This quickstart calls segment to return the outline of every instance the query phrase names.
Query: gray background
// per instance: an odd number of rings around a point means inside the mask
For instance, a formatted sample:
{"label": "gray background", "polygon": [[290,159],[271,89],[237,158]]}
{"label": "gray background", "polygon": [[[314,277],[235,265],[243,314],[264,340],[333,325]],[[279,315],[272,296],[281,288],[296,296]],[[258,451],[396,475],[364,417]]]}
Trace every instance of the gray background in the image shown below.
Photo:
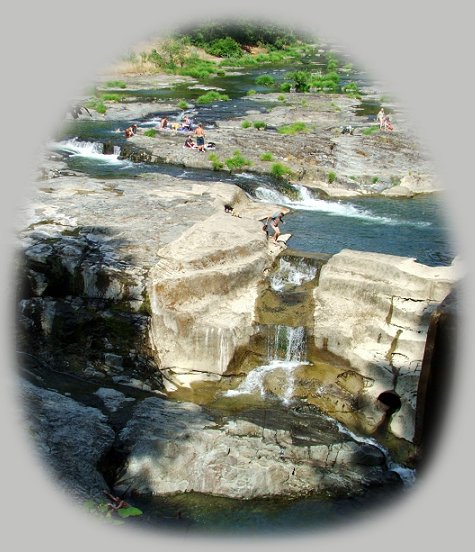
{"label": "gray background", "polygon": [[264,16],[271,22],[292,24],[338,43],[373,75],[385,83],[385,88],[405,107],[423,143],[427,144],[446,190],[445,202],[461,256],[471,277],[473,257],[470,239],[473,228],[473,180],[471,162],[473,156],[472,69],[473,36],[470,3],[459,1],[436,3],[425,1],[315,1],[293,0],[278,3],[265,0],[240,0],[229,7],[225,0],[182,0],[170,3],[144,0],[105,2],[86,0],[76,2],[45,0],[38,2],[13,2],[3,8],[1,34],[2,78],[0,87],[1,107],[1,244],[3,261],[0,265],[2,329],[1,335],[1,417],[2,428],[1,467],[1,542],[13,551],[30,549],[49,550],[152,550],[165,546],[174,550],[185,546],[195,549],[279,548],[311,546],[334,550],[375,548],[387,551],[425,549],[440,550],[456,546],[469,534],[473,514],[472,437],[473,357],[473,282],[465,286],[460,360],[456,364],[455,390],[449,405],[449,413],[431,469],[406,498],[363,523],[332,531],[278,539],[213,539],[104,527],[86,516],[55,490],[21,430],[22,405],[16,400],[12,331],[14,318],[13,307],[14,226],[17,209],[27,202],[38,152],[59,123],[68,100],[83,90],[110,62],[137,41],[185,23],[193,23],[217,16]]}

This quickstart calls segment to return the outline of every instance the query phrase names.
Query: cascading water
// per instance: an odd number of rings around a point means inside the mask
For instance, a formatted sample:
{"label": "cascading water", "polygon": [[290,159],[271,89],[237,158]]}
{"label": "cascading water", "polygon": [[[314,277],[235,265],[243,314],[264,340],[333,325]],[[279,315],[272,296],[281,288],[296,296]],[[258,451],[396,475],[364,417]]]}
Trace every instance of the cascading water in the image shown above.
{"label": "cascading water", "polygon": [[295,263],[290,262],[282,257],[279,262],[279,266],[277,270],[270,280],[270,285],[273,290],[278,292],[283,290],[287,286],[298,286],[315,278],[317,272],[317,268],[308,264],[304,259],[300,259]]}
{"label": "cascading water", "polygon": [[294,390],[294,380],[293,373],[296,368],[308,363],[306,360],[306,335],[304,327],[291,327],[279,325],[273,327],[267,340],[268,348],[268,362],[258,367],[251,371],[236,389],[227,391],[224,396],[235,396],[243,394],[248,394],[259,393],[261,397],[266,397],[266,381],[270,373],[276,373],[283,372],[285,375],[285,383],[281,391],[280,397],[285,404],[290,403]]}

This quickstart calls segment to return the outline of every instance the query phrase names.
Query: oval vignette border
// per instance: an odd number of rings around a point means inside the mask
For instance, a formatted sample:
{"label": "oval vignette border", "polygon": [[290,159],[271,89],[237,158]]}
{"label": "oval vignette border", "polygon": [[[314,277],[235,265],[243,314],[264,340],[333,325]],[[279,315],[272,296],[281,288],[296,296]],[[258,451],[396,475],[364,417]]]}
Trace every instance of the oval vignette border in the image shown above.
{"label": "oval vignette border", "polygon": [[[63,503],[30,455],[30,449],[20,437],[21,406],[16,403],[15,361],[12,352],[12,239],[15,211],[26,199],[37,154],[62,114],[62,107],[117,55],[148,35],[209,18],[253,15],[277,22],[294,24],[333,41],[380,80],[414,119],[413,127],[427,146],[448,196],[449,222],[453,222],[456,247],[465,257],[463,261],[471,271],[469,204],[460,197],[469,192],[471,174],[468,168],[471,118],[469,98],[470,82],[461,90],[452,90],[449,81],[471,66],[468,56],[469,14],[460,1],[441,7],[402,0],[389,6],[367,0],[345,6],[335,3],[300,0],[278,5],[268,0],[241,0],[234,9],[212,0],[184,1],[170,7],[146,0],[101,5],[89,0],[70,6],[55,0],[47,0],[27,7],[17,4],[9,5],[2,41],[6,78],[2,85],[2,104],[4,108],[3,159],[7,174],[3,182],[2,242],[8,261],[2,268],[3,351],[7,351],[2,392],[2,433],[6,438],[1,455],[6,491],[1,500],[6,512],[2,518],[8,522],[3,541],[18,549],[47,546],[49,550],[80,550],[86,546],[125,551],[137,546],[148,550],[160,545],[187,545],[205,550],[221,544],[221,539],[187,539],[186,535],[124,533],[75,515],[76,508]],[[373,544],[393,551],[405,546],[455,544],[470,527],[469,510],[462,494],[470,495],[465,478],[470,474],[468,445],[470,412],[470,391],[474,376],[466,371],[474,348],[468,341],[473,303],[470,287],[465,289],[460,345],[462,349],[456,369],[448,419],[431,468],[415,490],[395,507],[372,520],[336,532],[305,534],[300,537],[258,540],[259,549],[313,544],[329,546],[334,550],[363,549]],[[227,538],[226,548],[247,544]],[[439,65],[427,55],[437,57],[447,81],[442,80]],[[410,82],[428,85],[410,89]]]}

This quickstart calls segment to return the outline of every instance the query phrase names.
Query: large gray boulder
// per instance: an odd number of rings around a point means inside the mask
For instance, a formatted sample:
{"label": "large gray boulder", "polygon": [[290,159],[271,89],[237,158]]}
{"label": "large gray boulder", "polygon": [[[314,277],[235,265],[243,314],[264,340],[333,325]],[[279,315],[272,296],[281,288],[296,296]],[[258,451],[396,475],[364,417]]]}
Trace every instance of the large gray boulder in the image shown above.
{"label": "large gray boulder", "polygon": [[158,495],[182,492],[193,492],[244,499],[274,496],[300,496],[310,493],[323,493],[335,495],[358,492],[372,483],[383,482],[395,475],[387,471],[383,452],[370,444],[356,442],[339,433],[335,426],[328,428],[324,438],[305,434],[305,429],[293,431],[270,424],[265,427],[253,421],[240,418],[215,422],[199,405],[191,403],[178,403],[150,397],[139,404],[131,420],[119,435],[124,447],[130,451],[124,472],[115,487],[116,493],[128,489],[133,493]]}
{"label": "large gray boulder", "polygon": [[59,481],[62,489],[73,499],[83,501],[93,498],[104,499],[103,491],[109,488],[97,467],[98,463],[111,446],[115,438],[115,433],[107,422],[107,417],[95,408],[87,407],[68,397],[53,391],[40,388],[27,381],[21,381],[21,392],[27,412],[26,425],[42,460],[51,473],[52,479]]}

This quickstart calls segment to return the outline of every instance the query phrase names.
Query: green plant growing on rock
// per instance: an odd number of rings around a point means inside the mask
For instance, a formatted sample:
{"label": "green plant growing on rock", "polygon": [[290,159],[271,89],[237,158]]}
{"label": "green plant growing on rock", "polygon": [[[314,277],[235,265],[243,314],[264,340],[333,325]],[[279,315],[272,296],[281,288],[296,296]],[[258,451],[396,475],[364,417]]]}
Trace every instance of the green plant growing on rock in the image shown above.
{"label": "green plant growing on rock", "polygon": [[113,80],[105,82],[105,86],[107,88],[116,88],[125,89],[127,86],[125,82],[120,80]]}
{"label": "green plant growing on rock", "polygon": [[197,104],[202,105],[211,103],[217,101],[227,101],[230,99],[229,96],[220,93],[216,91],[209,91],[209,92],[205,94],[198,97],[196,101]]}
{"label": "green plant growing on rock", "polygon": [[144,132],[144,136],[153,138],[156,137],[157,133],[158,132],[154,129],[149,129]]}
{"label": "green plant growing on rock", "polygon": [[242,122],[241,127],[244,129],[250,128],[252,125],[253,124],[249,121],[246,120]]}
{"label": "green plant growing on rock", "polygon": [[115,525],[122,525],[127,518],[141,516],[144,512],[136,507],[132,506],[126,502],[110,495],[112,501],[108,502],[95,500],[89,500],[84,503],[84,506],[89,513],[96,516],[102,517],[109,522]]}
{"label": "green plant growing on rock", "polygon": [[329,172],[327,177],[328,183],[332,184],[336,179],[336,173],[332,171],[330,172]]}
{"label": "green plant growing on rock", "polygon": [[293,175],[293,171],[287,166],[281,163],[276,163],[272,165],[271,172],[273,176],[277,178],[282,179],[286,177],[292,177]]}
{"label": "green plant growing on rock", "polygon": [[101,99],[97,98],[92,99],[85,103],[86,108],[92,109],[101,114],[105,114],[107,110],[107,108]]}
{"label": "green plant growing on rock", "polygon": [[246,94],[247,96],[251,96],[257,94],[257,91],[253,89],[249,89],[251,90],[248,90]]}
{"label": "green plant growing on rock", "polygon": [[244,157],[242,155],[240,151],[236,150],[231,158],[226,159],[225,162],[226,166],[228,167],[230,171],[237,170],[241,169],[246,166],[251,166],[252,162]]}
{"label": "green plant growing on rock", "polygon": [[182,100],[177,105],[178,108],[184,111],[185,110],[188,108],[188,103],[186,101]]}
{"label": "green plant growing on rock", "polygon": [[261,153],[260,159],[263,161],[272,161],[273,159],[273,154],[270,152],[266,152],[262,154]]}
{"label": "green plant growing on rock", "polygon": [[350,82],[343,87],[342,90],[347,96],[359,99],[361,98],[361,93],[356,82]]}
{"label": "green plant growing on rock", "polygon": [[254,128],[255,128],[258,130],[264,129],[267,127],[267,123],[266,123],[263,121],[255,121],[253,124]]}
{"label": "green plant growing on rock", "polygon": [[273,87],[275,84],[275,79],[270,75],[259,75],[255,80],[256,85],[260,86],[269,87]]}
{"label": "green plant growing on rock", "polygon": [[365,128],[362,130],[362,134],[366,136],[370,136],[380,131],[380,127],[376,125],[373,125],[373,126]]}
{"label": "green plant growing on rock", "polygon": [[280,134],[289,135],[294,135],[301,132],[307,132],[309,129],[306,123],[302,122],[296,122],[286,125],[281,126],[283,127],[279,127],[278,131]]}
{"label": "green plant growing on rock", "polygon": [[279,102],[283,102],[287,99],[286,98],[285,96],[281,94],[281,96],[280,94],[277,98],[277,99]]}
{"label": "green plant growing on rock", "polygon": [[101,99],[104,101],[110,101],[117,102],[121,99],[119,95],[114,93],[105,93],[101,95]]}
{"label": "green plant growing on rock", "polygon": [[212,169],[215,171],[223,169],[224,165],[215,153],[211,153],[208,157],[212,165]]}
{"label": "green plant growing on rock", "polygon": [[373,184],[377,184],[375,183],[379,182],[379,177],[375,176],[373,177],[372,177],[371,181]]}

